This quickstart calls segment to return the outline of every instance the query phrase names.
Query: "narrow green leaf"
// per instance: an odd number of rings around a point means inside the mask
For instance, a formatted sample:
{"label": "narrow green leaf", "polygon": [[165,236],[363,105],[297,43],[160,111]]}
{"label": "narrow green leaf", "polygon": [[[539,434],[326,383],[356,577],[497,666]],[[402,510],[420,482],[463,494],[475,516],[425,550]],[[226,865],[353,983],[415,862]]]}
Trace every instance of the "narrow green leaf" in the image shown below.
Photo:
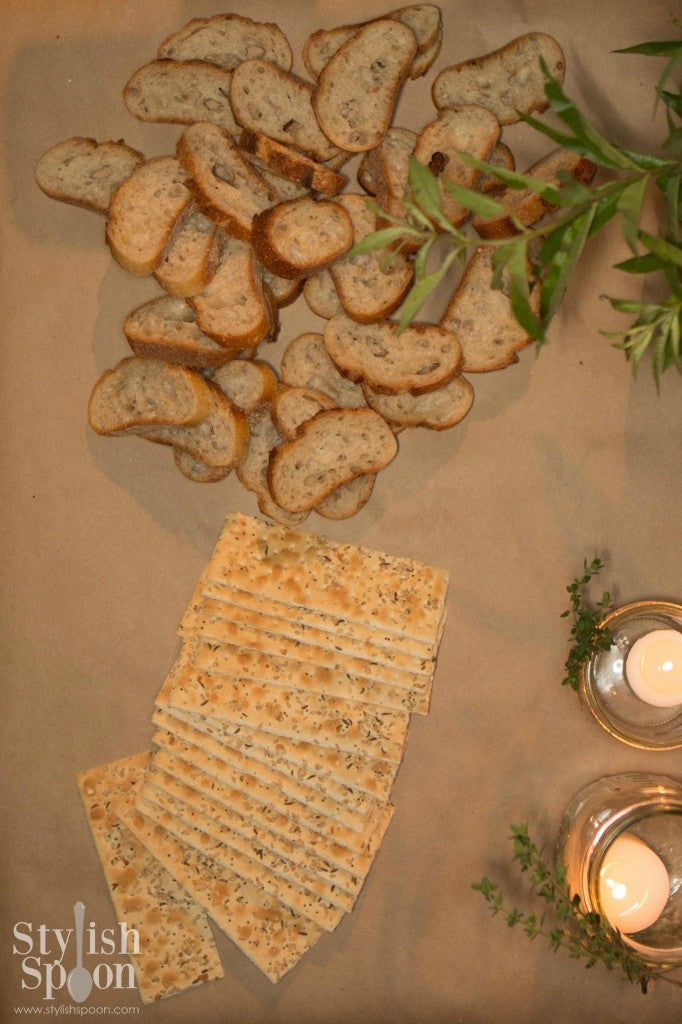
{"label": "narrow green leaf", "polygon": [[357,255],[372,253],[377,251],[385,247],[391,243],[399,240],[412,233],[401,227],[391,227],[378,230],[368,235],[363,239],[352,247],[347,254],[347,258],[351,258]]}
{"label": "narrow green leaf", "polygon": [[536,193],[552,205],[559,205],[561,201],[561,191],[555,187],[540,179],[504,168],[495,167],[464,152],[457,153],[465,164],[478,168],[486,174],[492,174],[497,178],[507,187],[518,191],[529,189]]}
{"label": "narrow green leaf", "polygon": [[648,253],[640,256],[636,256],[621,262],[614,265],[616,269],[629,273],[636,274],[643,274],[655,272],[662,269],[666,264],[662,261],[654,253]]}
{"label": "narrow green leaf", "polygon": [[614,50],[613,53],[630,54],[636,54],[660,56],[675,56],[682,46],[682,41],[668,40],[653,41],[637,44],[633,46]]}
{"label": "narrow green leaf", "polygon": [[517,320],[530,337],[536,340],[542,340],[544,336],[543,326],[535,314],[531,306],[528,273],[527,245],[519,244],[512,248],[507,264],[510,280],[510,299],[513,311]]}
{"label": "narrow green leaf", "polygon": [[448,181],[443,180],[443,186],[456,202],[477,216],[488,218],[496,217],[504,213],[504,207],[498,202],[483,194]]}
{"label": "narrow green leaf", "polygon": [[612,144],[595,128],[589,124],[563,90],[560,84],[549,72],[546,63],[542,59],[542,65],[546,76],[545,93],[553,111],[574,133],[576,140],[586,146],[586,153],[599,163],[619,169],[631,169],[634,163],[616,146]]}
{"label": "narrow green leaf", "polygon": [[639,236],[644,245],[652,252],[666,262],[682,267],[682,246],[667,241],[652,235],[644,231],[640,231]]}
{"label": "narrow green leaf", "polygon": [[659,90],[658,95],[661,101],[674,112],[677,116],[682,117],[682,95],[669,92],[665,90]]}
{"label": "narrow green leaf", "polygon": [[443,212],[438,180],[431,170],[412,156],[409,161],[409,168],[408,179],[414,201],[424,214],[444,230],[451,230],[452,225]]}
{"label": "narrow green leaf", "polygon": [[553,258],[542,281],[541,300],[541,320],[545,325],[549,322],[559,306],[571,275],[580,257],[589,234],[595,211],[594,207],[575,216],[566,226],[561,244]]}
{"label": "narrow green leaf", "polygon": [[645,174],[640,178],[634,181],[621,192],[618,201],[617,206],[622,218],[622,229],[624,237],[633,254],[638,252],[639,229],[643,204],[649,179],[649,175]]}
{"label": "narrow green leaf", "polygon": [[402,333],[417,314],[430,294],[434,291],[449,269],[456,256],[456,252],[452,250],[446,257],[438,269],[420,280],[413,286],[403,303],[397,328],[398,334]]}

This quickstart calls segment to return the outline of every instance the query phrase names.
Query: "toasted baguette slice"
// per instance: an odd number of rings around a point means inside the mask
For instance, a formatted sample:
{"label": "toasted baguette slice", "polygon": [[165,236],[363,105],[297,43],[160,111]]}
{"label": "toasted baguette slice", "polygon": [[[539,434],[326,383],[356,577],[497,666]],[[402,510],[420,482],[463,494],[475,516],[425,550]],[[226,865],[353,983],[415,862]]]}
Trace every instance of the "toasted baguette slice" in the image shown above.
{"label": "toasted baguette slice", "polygon": [[158,57],[176,60],[199,60],[214,64],[232,71],[247,59],[264,58],[288,71],[292,65],[293,55],[287,38],[276,24],[257,22],[238,14],[218,14],[212,17],[192,19],[187,25],[164,40],[158,49]]}
{"label": "toasted baguette slice", "polygon": [[284,278],[272,273],[268,268],[259,265],[262,275],[264,285],[271,295],[275,303],[278,308],[283,308],[292,304],[298,297],[301,293],[304,283],[303,279],[290,279]]}
{"label": "toasted baguette slice", "polygon": [[315,512],[327,519],[338,520],[349,518],[358,513],[368,501],[372,494],[377,474],[373,473],[369,473],[359,476],[332,492],[315,507]]}
{"label": "toasted baguette slice", "polygon": [[282,386],[273,398],[271,405],[271,412],[274,423],[287,440],[295,437],[300,426],[318,412],[335,407],[334,401],[324,393],[311,388],[304,387]]}
{"label": "toasted baguette slice", "polygon": [[138,356],[158,359],[181,364],[196,370],[215,368],[232,358],[231,352],[203,333],[198,326],[196,313],[185,299],[179,296],[163,295],[145,303],[134,310],[124,320],[123,329],[132,351]]}
{"label": "toasted baguette slice", "polygon": [[265,287],[251,245],[222,231],[218,238],[219,254],[217,267],[207,286],[188,300],[196,312],[198,326],[207,335],[235,353],[274,335],[276,327],[276,307]]}
{"label": "toasted baguette slice", "polygon": [[[287,439],[293,439],[302,425],[322,410],[334,408],[334,401],[322,392],[307,388],[285,387],[280,388],[272,403],[271,410],[273,420],[280,431]],[[314,508],[316,512],[326,518],[338,520],[348,518],[355,514],[366,504],[373,490],[376,474],[367,474],[358,477],[333,491]]]}
{"label": "toasted baguette slice", "polygon": [[272,420],[270,407],[265,404],[249,415],[249,440],[245,455],[235,472],[243,486],[257,496],[258,507],[262,514],[283,525],[292,526],[300,525],[308,516],[308,511],[291,513],[278,506],[270,491],[267,474],[271,452],[283,442],[284,438]]}
{"label": "toasted baguette slice", "polygon": [[352,380],[367,384],[379,393],[394,394],[409,392],[414,395],[420,395],[444,386],[455,376],[461,364],[462,354],[458,339],[451,330],[429,324],[411,324],[399,335],[395,323],[388,321],[371,325],[360,324],[341,313],[328,322],[324,335],[325,346],[330,357],[342,374]]}
{"label": "toasted baguette slice", "polygon": [[442,210],[454,226],[459,226],[469,217],[469,211],[454,199],[447,189],[446,184],[473,188],[480,177],[478,169],[464,163],[459,154],[465,152],[481,160],[487,160],[498,140],[500,129],[496,116],[482,106],[468,105],[443,111],[438,119],[425,126],[419,134],[414,149],[414,155],[417,160],[431,169],[438,179]]}
{"label": "toasted baguette slice", "polygon": [[410,80],[414,80],[425,75],[428,70],[433,66],[439,55],[442,47],[443,33],[441,28],[432,43],[425,49],[417,53],[411,64],[408,76]]}
{"label": "toasted baguette slice", "polygon": [[262,360],[234,359],[214,372],[210,377],[221,389],[235,406],[248,414],[272,400],[277,393],[279,384],[275,371]]}
{"label": "toasted baguette slice", "polygon": [[[413,267],[402,254],[397,254],[387,267],[383,266],[386,252],[376,252],[340,257],[330,264],[329,270],[340,301],[346,313],[355,320],[362,323],[375,323],[387,317],[400,305],[411,284],[413,276]],[[376,229],[375,215],[368,207],[366,198],[358,194],[343,194],[335,200],[348,214],[352,223],[354,246]]]}
{"label": "toasted baguette slice", "polygon": [[150,274],[157,268],[170,235],[178,218],[191,201],[191,195],[184,170],[174,157],[156,157],[138,166],[114,193],[111,199],[106,230],[106,241],[115,260],[125,269],[137,275]]}
{"label": "toasted baguette slice", "polygon": [[181,61],[161,59],[144,65],[133,74],[124,87],[123,96],[128,111],[141,121],[189,124],[204,121],[218,124],[235,137],[240,131],[232,115],[229,98],[231,73],[217,66],[199,61]]}
{"label": "toasted baguette slice", "polygon": [[271,187],[248,162],[228,133],[218,125],[200,122],[185,129],[177,143],[178,157],[190,180],[196,203],[206,215],[238,238],[246,240],[250,239],[253,216],[278,202],[278,197]]}
{"label": "toasted baguette slice", "polygon": [[[415,78],[424,74],[436,58],[442,41],[442,21],[440,9],[436,5],[418,4],[387,12],[383,17],[403,22],[413,31],[417,42],[417,52],[410,70],[409,78]],[[310,76],[317,79],[323,69],[338,49],[369,22],[364,22],[314,32],[306,41],[303,47],[302,56],[304,64]]]}
{"label": "toasted baguette slice", "polygon": [[301,153],[260,133],[244,129],[241,133],[238,144],[244,151],[257,157],[273,171],[286,179],[294,182],[306,189],[312,190],[330,196],[334,196],[341,192],[347,183],[348,179],[331,168],[307,157]]}
{"label": "toasted baguette slice", "polygon": [[375,391],[366,384],[362,388],[368,405],[381,415],[391,425],[403,428],[420,427],[436,430],[448,429],[461,421],[471,409],[474,397],[473,388],[468,380],[458,374],[447,384],[440,388],[422,395],[413,395],[406,393],[395,395],[386,395]]}
{"label": "toasted baguette slice", "polygon": [[175,464],[182,474],[194,482],[203,483],[218,482],[226,478],[232,471],[232,466],[212,466],[181,449],[173,448],[173,455]]}
{"label": "toasted baguette slice", "polygon": [[141,426],[161,424],[196,425],[209,414],[211,404],[210,391],[203,377],[190,369],[160,360],[130,356],[120,361],[116,366],[102,374],[92,389],[88,406],[89,423],[97,433],[107,435],[131,430]]}
{"label": "toasted baguette slice", "polygon": [[[462,348],[461,371],[474,373],[498,370],[518,361],[517,352],[530,343],[530,336],[517,321],[506,291],[492,288],[492,252],[486,248],[474,252],[457,287],[454,292],[440,321],[440,325],[456,333]],[[537,314],[539,307],[539,288],[531,290],[531,304]]]}
{"label": "toasted baguette slice", "polygon": [[310,194],[310,189],[277,173],[258,157],[243,150],[243,154],[249,163],[268,184],[277,197],[278,201],[282,201],[302,197]]}
{"label": "toasted baguette slice", "polygon": [[273,451],[269,459],[268,480],[270,490],[276,503],[291,512],[299,512],[312,509],[339,487],[366,473],[376,473],[393,459],[397,451],[397,442],[394,434],[381,416],[369,409],[334,409],[320,412],[301,426],[296,437]]}
{"label": "toasted baguette slice", "polygon": [[342,375],[330,358],[325,345],[323,335],[315,332],[306,332],[291,341],[283,353],[280,370],[283,381],[286,385],[310,388],[328,395],[336,407],[353,408],[364,407],[366,403],[360,386]]}
{"label": "toasted baguette slice", "polygon": [[450,66],[440,71],[432,84],[432,99],[438,111],[471,103],[486,107],[495,115],[501,125],[513,124],[520,120],[519,112],[527,114],[547,109],[549,104],[544,89],[545,81],[540,62],[544,59],[552,75],[561,83],[564,77],[565,61],[563,52],[556,40],[547,34],[537,32],[520,36],[502,47],[481,57]]}
{"label": "toasted baguette slice", "polygon": [[90,138],[74,137],[57,144],[41,156],[36,165],[35,174],[36,182],[43,192],[51,198],[82,207],[103,215],[107,215],[112,196],[117,189],[144,160],[144,155],[121,142],[108,141],[100,142]]}
{"label": "toasted baguette slice", "polygon": [[391,127],[377,147],[364,155],[358,169],[358,179],[364,189],[376,198],[378,205],[389,214],[404,220],[406,216],[404,199],[408,191],[409,157],[413,154],[417,139],[417,133],[405,128]]}
{"label": "toasted baguette slice", "polygon": [[380,20],[369,24],[341,46],[321,72],[312,97],[312,103],[320,127],[329,140],[342,150],[350,152],[363,152],[377,146],[390,126],[396,101],[417,50],[417,44],[413,31],[399,21]]}
{"label": "toasted baguette slice", "polygon": [[190,203],[177,220],[154,273],[159,284],[171,295],[186,297],[199,291],[207,284],[215,270],[216,254],[215,242],[217,225],[203,214],[194,203]]}
{"label": "toasted baguette slice", "polygon": [[232,468],[239,464],[245,453],[248,440],[248,422],[246,416],[234,406],[217,386],[207,381],[210,404],[208,415],[194,426],[166,425],[136,427],[132,432],[150,441],[170,446],[185,452],[192,457],[213,467]]}
{"label": "toasted baguette slice", "polygon": [[316,120],[311,101],[313,86],[304,80],[264,60],[249,60],[240,65],[233,74],[230,93],[231,104],[236,121],[244,129],[264,134],[282,144],[292,146],[317,161],[324,161],[338,155],[338,148],[331,143],[322,132]]}
{"label": "toasted baguette slice", "polygon": [[[487,219],[476,217],[472,219],[472,226],[482,238],[500,238],[511,237],[519,232],[518,223],[525,226],[533,224],[552,208],[551,204],[531,190],[521,190],[509,188],[495,195],[496,200],[505,207],[505,214]],[[576,180],[583,184],[589,184],[596,172],[596,165],[587,158],[559,146],[523,173],[529,176],[558,188],[563,186],[560,174],[569,174]]]}
{"label": "toasted baguette slice", "polygon": [[314,200],[310,196],[279,204],[255,216],[253,223],[251,243],[258,260],[273,273],[285,278],[302,278],[327,266],[349,250],[354,240],[353,225],[349,216],[342,206],[331,200]]}
{"label": "toasted baguette slice", "polygon": [[329,319],[337,313],[343,311],[343,307],[339,299],[333,279],[328,269],[323,269],[307,277],[303,285],[303,295],[306,302],[311,311],[322,318]]}

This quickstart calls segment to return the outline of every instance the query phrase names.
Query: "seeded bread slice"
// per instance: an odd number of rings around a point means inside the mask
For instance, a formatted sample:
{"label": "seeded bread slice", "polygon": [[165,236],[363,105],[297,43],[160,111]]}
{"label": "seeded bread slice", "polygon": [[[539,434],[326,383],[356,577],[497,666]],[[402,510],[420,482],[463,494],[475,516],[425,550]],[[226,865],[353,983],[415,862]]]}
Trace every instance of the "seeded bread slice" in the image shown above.
{"label": "seeded bread slice", "polygon": [[192,200],[184,170],[174,157],[166,156],[151,159],[139,165],[116,190],[111,199],[106,230],[106,241],[115,260],[125,269],[138,275],[145,275],[153,272],[159,264],[165,247],[177,219]]}
{"label": "seeded bread slice", "polygon": [[193,482],[202,483],[218,482],[226,478],[232,471],[232,466],[212,466],[181,449],[173,448],[173,454],[175,465],[183,475]]}
{"label": "seeded bread slice", "polygon": [[324,319],[329,319],[337,313],[343,311],[343,307],[340,302],[334,281],[328,269],[323,269],[306,278],[303,287],[303,296],[308,306],[312,312]]}
{"label": "seeded bread slice", "polygon": [[134,310],[124,320],[123,329],[132,351],[138,356],[159,359],[180,364],[196,370],[216,368],[233,357],[230,351],[203,333],[198,326],[196,313],[182,296],[162,295],[145,303]]}
{"label": "seeded bread slice", "polygon": [[188,300],[196,313],[198,326],[206,334],[235,353],[274,335],[276,331],[276,309],[274,301],[265,288],[252,248],[248,243],[221,231],[218,238],[219,254],[217,267],[207,286]]}
{"label": "seeded bread slice", "polygon": [[133,432],[139,436],[156,443],[167,445],[185,452],[192,457],[213,467],[232,468],[239,464],[245,453],[249,434],[247,417],[236,408],[216,385],[206,381],[210,402],[208,415],[194,426],[166,425],[135,427]]}
{"label": "seeded bread slice", "polygon": [[295,438],[271,452],[268,469],[268,481],[271,493],[278,504],[292,513],[312,509],[339,487],[364,474],[377,472],[391,461],[397,452],[397,442],[394,434],[381,416],[368,408],[348,410],[334,409],[320,412],[301,426]]}
{"label": "seeded bread slice", "polygon": [[544,33],[535,32],[518,37],[504,46],[481,57],[450,66],[440,71],[432,84],[432,99],[438,111],[467,104],[477,104],[488,108],[503,126],[520,121],[519,112],[528,114],[547,109],[549,104],[544,91],[544,77],[539,60],[543,57],[552,75],[561,83],[564,77],[565,61],[562,49],[554,38]]}
{"label": "seeded bread slice", "polygon": [[215,270],[216,252],[215,242],[217,225],[203,214],[194,203],[190,203],[177,220],[165,247],[160,261],[154,272],[156,279],[166,292],[176,296],[186,297],[199,291],[207,284]]}
{"label": "seeded bread slice", "polygon": [[271,294],[275,303],[278,308],[283,308],[290,305],[297,299],[301,292],[304,284],[303,279],[290,279],[284,278],[272,273],[269,269],[259,264],[266,290]]}
{"label": "seeded bread slice", "polygon": [[448,429],[461,421],[472,407],[474,396],[473,388],[468,380],[458,374],[442,388],[417,396],[406,393],[395,395],[386,395],[375,391],[366,384],[362,388],[368,405],[385,418],[389,424],[402,428],[413,427],[422,427],[435,430]]}
{"label": "seeded bread slice", "polygon": [[36,182],[43,192],[51,198],[85,208],[103,215],[107,215],[112,196],[116,190],[144,160],[144,155],[121,142],[108,141],[100,142],[90,138],[74,137],[58,143],[41,156],[36,165],[35,174]]}
{"label": "seeded bread slice", "polygon": [[244,151],[257,157],[276,173],[304,188],[330,196],[334,196],[341,192],[347,183],[348,179],[331,168],[307,157],[301,153],[260,133],[244,129],[241,133],[238,144]]}
{"label": "seeded bread slice", "polygon": [[447,218],[457,227],[469,217],[469,211],[455,200],[446,189],[446,183],[473,188],[480,176],[480,172],[462,161],[459,154],[465,152],[481,160],[486,160],[499,140],[500,127],[495,115],[485,108],[477,105],[469,105],[443,111],[438,119],[425,126],[419,134],[414,149],[414,155],[417,160],[431,169],[438,179],[442,209]]}
{"label": "seeded bread slice", "polygon": [[285,145],[290,145],[306,154],[316,161],[324,161],[338,155],[338,148],[327,139],[317,122],[311,101],[314,87],[307,81],[264,60],[249,60],[241,64],[233,74],[230,93],[230,99],[235,119],[242,128],[263,134]]}
{"label": "seeded bread slice", "polygon": [[192,19],[187,25],[164,40],[158,51],[158,57],[179,60],[195,59],[211,63],[232,71],[246,60],[257,58],[265,59],[287,70],[291,69],[293,57],[287,38],[276,24],[259,22],[238,14],[216,14],[212,17]]}
{"label": "seeded bread slice", "polygon": [[417,44],[413,31],[399,21],[380,20],[369,24],[341,46],[322,70],[312,97],[312,103],[319,124],[327,138],[341,150],[352,152],[363,152],[377,146],[390,126],[395,104],[417,50]]}
{"label": "seeded bread slice", "polygon": [[273,422],[270,407],[264,404],[248,416],[249,438],[246,453],[236,471],[238,477],[243,486],[256,495],[260,512],[276,522],[286,526],[297,526],[308,517],[308,511],[291,513],[285,510],[276,503],[271,493],[267,476],[270,453],[284,442],[284,437]]}
{"label": "seeded bread slice", "polygon": [[[530,190],[521,190],[508,188],[496,195],[496,200],[505,207],[505,213],[497,217],[485,219],[478,217],[472,219],[472,226],[482,238],[498,238],[511,237],[519,232],[516,221],[525,226],[533,224],[553,207],[536,193]],[[568,174],[584,185],[589,184],[596,172],[596,166],[592,161],[569,150],[559,147],[548,154],[525,171],[527,175],[560,189],[563,184],[559,174]]]}
{"label": "seeded bread slice", "polygon": [[240,239],[250,239],[253,216],[278,202],[278,197],[272,188],[248,162],[229,134],[219,126],[201,121],[185,129],[177,143],[178,157],[190,181],[195,200],[205,214]]}
{"label": "seeded bread slice", "polygon": [[200,61],[179,61],[167,59],[159,59],[143,66],[134,73],[125,85],[123,93],[124,101],[130,113],[141,121],[191,124],[200,121],[212,122],[220,125],[234,137],[240,132],[231,111],[229,96],[232,73],[217,66]]}
{"label": "seeded bread slice", "polygon": [[368,501],[372,494],[377,474],[373,473],[368,473],[357,477],[331,493],[315,507],[315,512],[325,518],[332,520],[341,520],[349,518],[357,514]]}
{"label": "seeded bread slice", "polygon": [[271,406],[271,413],[273,421],[284,437],[288,439],[294,438],[300,426],[307,420],[322,410],[335,408],[334,401],[324,393],[311,388],[303,387],[282,386],[273,398]]}
{"label": "seeded bread slice", "polygon": [[401,127],[391,127],[377,147],[364,155],[358,169],[358,179],[364,189],[376,197],[377,204],[387,213],[402,220],[406,217],[404,199],[408,191],[409,158],[413,154],[417,139],[417,133]]}
{"label": "seeded bread slice", "polygon": [[[498,142],[487,159],[487,163],[491,165],[505,170],[514,171],[516,166],[514,155],[508,146],[504,143]],[[493,173],[488,174],[482,174],[476,186],[479,191],[487,194],[500,192],[504,189],[504,185],[500,181]]]}
{"label": "seeded bread slice", "polygon": [[237,408],[248,414],[272,400],[277,393],[279,383],[275,371],[266,363],[260,360],[234,359],[214,372],[211,377]]}
{"label": "seeded bread slice", "polygon": [[88,406],[88,420],[98,434],[109,435],[148,425],[163,424],[194,425],[200,423],[209,413],[211,406],[210,389],[201,375],[185,367],[171,364],[160,360],[129,356],[102,374],[92,389]]}
{"label": "seeded bread slice", "polygon": [[[442,41],[442,21],[440,9],[436,5],[418,4],[387,12],[383,17],[400,21],[408,26],[414,32],[417,43],[417,52],[410,70],[409,78],[415,78],[425,73],[436,58]],[[369,22],[363,22],[314,32],[307,39],[301,52],[304,64],[310,76],[317,79],[323,69],[338,49]]]}
{"label": "seeded bread slice", "polygon": [[243,154],[248,161],[262,178],[266,181],[280,201],[303,197],[310,194],[310,189],[277,173],[262,160],[256,156],[243,149]]}
{"label": "seeded bread slice", "polygon": [[290,342],[282,355],[280,372],[284,383],[290,386],[306,387],[322,392],[331,398],[335,406],[343,408],[358,408],[366,405],[361,387],[341,374],[330,358],[326,348],[323,335],[315,332],[305,332]]}
{"label": "seeded bread slice", "polygon": [[262,264],[273,273],[285,278],[302,278],[330,264],[350,249],[354,241],[353,225],[348,214],[342,206],[335,202],[304,197],[279,204],[257,215],[253,222],[251,241],[255,254]]}
{"label": "seeded bread slice", "polygon": [[417,396],[446,385],[459,370],[462,357],[461,346],[453,332],[442,327],[421,323],[411,324],[399,335],[395,323],[387,321],[371,325],[360,324],[341,313],[328,322],[324,335],[324,343],[330,357],[342,374],[352,380],[367,384],[379,393],[396,394],[407,392]]}
{"label": "seeded bread slice", "polygon": [[[384,266],[385,251],[343,256],[330,264],[329,269],[339,299],[346,313],[355,320],[362,323],[375,323],[389,316],[402,302],[411,284],[413,277],[413,267],[402,254],[397,254],[388,266]],[[352,224],[354,246],[376,229],[376,217],[368,207],[366,197],[359,194],[343,194],[335,200],[347,213]]]}
{"label": "seeded bread slice", "polygon": [[[504,290],[492,289],[492,253],[487,249],[478,249],[471,257],[463,275],[448,304],[440,323],[458,336],[462,349],[462,371],[475,373],[497,370],[518,362],[517,352],[531,342],[530,337],[517,321],[508,295]],[[539,288],[531,290],[531,304],[537,314],[539,306]]]}

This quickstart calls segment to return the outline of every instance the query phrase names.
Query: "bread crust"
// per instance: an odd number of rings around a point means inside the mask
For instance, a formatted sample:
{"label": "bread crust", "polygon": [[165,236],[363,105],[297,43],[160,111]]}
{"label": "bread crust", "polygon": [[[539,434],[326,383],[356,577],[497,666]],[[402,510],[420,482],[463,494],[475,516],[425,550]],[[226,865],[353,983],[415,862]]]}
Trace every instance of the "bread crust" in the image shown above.
{"label": "bread crust", "polygon": [[303,278],[330,265],[351,248],[354,240],[352,221],[342,206],[330,200],[314,200],[310,196],[281,203],[266,210],[254,217],[252,229],[251,243],[258,260],[273,273],[284,278],[295,279]]}
{"label": "bread crust", "polygon": [[277,174],[310,190],[332,196],[339,194],[347,183],[348,179],[331,168],[313,160],[298,152],[260,133],[243,129],[239,139],[239,145],[244,151],[257,157]]}
{"label": "bread crust", "polygon": [[111,198],[115,191],[145,159],[142,153],[130,147],[121,140],[99,142],[95,139],[75,136],[54,145],[39,158],[35,170],[35,180],[41,190],[50,198],[87,209],[104,216],[108,214]]}

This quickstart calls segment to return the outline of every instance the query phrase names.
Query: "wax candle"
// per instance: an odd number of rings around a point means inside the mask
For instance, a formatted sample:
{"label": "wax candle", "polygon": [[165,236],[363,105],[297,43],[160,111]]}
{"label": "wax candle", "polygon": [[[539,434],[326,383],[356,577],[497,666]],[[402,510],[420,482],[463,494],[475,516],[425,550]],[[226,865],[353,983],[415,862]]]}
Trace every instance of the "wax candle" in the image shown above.
{"label": "wax candle", "polygon": [[658,629],[647,633],[636,641],[629,650],[625,665],[625,676],[630,687],[639,698],[649,704],[661,707],[670,707],[682,704],[682,632],[674,629]]}
{"label": "wax candle", "polygon": [[612,926],[625,934],[641,931],[654,923],[660,916],[669,898],[670,882],[667,870],[662,860],[648,845],[636,836],[626,834],[618,837],[612,842],[605,853],[599,873],[599,896],[602,912]]}

